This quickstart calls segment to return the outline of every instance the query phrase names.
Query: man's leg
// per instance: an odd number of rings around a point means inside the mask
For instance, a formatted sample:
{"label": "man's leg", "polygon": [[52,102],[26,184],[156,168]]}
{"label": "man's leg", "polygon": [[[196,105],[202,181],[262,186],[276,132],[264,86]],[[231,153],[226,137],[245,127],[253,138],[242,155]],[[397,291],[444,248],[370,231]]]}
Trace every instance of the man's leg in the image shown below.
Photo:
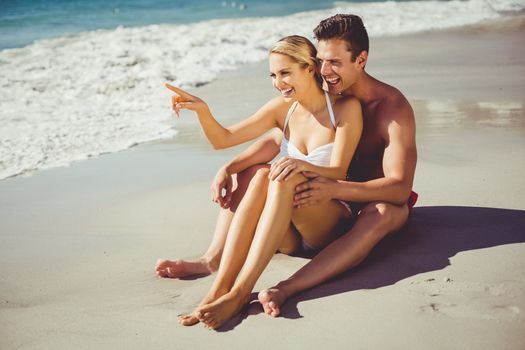
{"label": "man's leg", "polygon": [[259,293],[259,300],[263,306],[265,313],[275,317],[279,315],[281,305],[290,297],[295,294],[318,285],[335,276],[357,265],[365,259],[376,244],[388,234],[398,230],[407,222],[409,211],[407,205],[399,206],[387,203],[377,203],[369,203],[363,208],[351,230],[325,248],[308,263],[298,271],[286,280],[280,282],[275,286]]}
{"label": "man's leg", "polygon": [[238,174],[234,179],[234,188],[230,208],[226,209],[221,208],[217,220],[212,240],[210,245],[206,252],[199,259],[191,260],[184,260],[180,259],[174,260],[158,260],[156,266],[156,272],[160,277],[169,278],[179,278],[199,274],[208,274],[214,272],[218,269],[228,232],[236,210],[245,193],[252,179],[259,169],[268,165],[256,165]]}

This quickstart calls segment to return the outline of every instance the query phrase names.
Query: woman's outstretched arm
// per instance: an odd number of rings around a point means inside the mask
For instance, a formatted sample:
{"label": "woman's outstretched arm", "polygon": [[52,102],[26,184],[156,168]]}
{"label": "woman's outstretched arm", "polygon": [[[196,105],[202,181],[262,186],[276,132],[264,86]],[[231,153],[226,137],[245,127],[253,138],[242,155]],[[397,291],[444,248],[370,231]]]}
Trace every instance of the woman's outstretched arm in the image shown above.
{"label": "woman's outstretched arm", "polygon": [[172,103],[174,111],[178,114],[181,109],[187,109],[196,112],[198,117],[199,122],[207,138],[215,149],[221,149],[231,147],[248,141],[254,139],[269,130],[282,124],[288,108],[289,104],[285,102],[282,97],[277,97],[269,101],[254,114],[248,118],[230,127],[225,128],[214,118],[208,106],[203,100],[169,84],[165,84],[167,88],[176,93],[172,98]]}

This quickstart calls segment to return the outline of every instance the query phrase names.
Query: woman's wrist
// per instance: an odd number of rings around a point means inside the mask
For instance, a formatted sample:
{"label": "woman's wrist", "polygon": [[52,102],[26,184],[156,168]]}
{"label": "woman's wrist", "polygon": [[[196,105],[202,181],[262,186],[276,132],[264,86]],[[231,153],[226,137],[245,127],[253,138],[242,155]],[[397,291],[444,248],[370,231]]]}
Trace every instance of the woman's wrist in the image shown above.
{"label": "woman's wrist", "polygon": [[231,173],[231,168],[232,164],[230,162],[222,166],[221,171],[225,172],[228,176],[231,176],[232,172]]}
{"label": "woman's wrist", "polygon": [[301,171],[314,172],[316,172],[316,170],[312,165],[311,163],[301,160],[300,161],[302,169]]}
{"label": "woman's wrist", "polygon": [[203,118],[207,118],[212,117],[213,119],[213,116],[210,109],[206,102],[202,101],[198,107],[194,109],[194,111],[197,115],[198,117]]}

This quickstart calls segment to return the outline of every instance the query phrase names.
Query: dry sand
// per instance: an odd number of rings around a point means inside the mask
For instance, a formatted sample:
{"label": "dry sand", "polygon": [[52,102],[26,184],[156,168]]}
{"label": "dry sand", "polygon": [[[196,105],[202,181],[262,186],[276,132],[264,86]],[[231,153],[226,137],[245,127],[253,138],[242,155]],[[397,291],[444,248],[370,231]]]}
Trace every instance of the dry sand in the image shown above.
{"label": "dry sand", "polygon": [[[368,71],[402,90],[413,104],[417,116],[419,157],[415,188],[421,195],[410,224],[400,233],[386,238],[360,267],[289,300],[280,319],[266,316],[255,302],[218,332],[209,332],[199,325],[186,329],[176,322],[177,314],[193,310],[212,282],[213,276],[188,280],[157,279],[152,270],[158,257],[197,257],[208,245],[218,209],[210,202],[208,189],[216,169],[241,148],[222,152],[211,152],[190,113],[177,123],[181,132],[172,141],[139,146],[130,150],[23,177],[0,181],[0,349],[180,349],[184,348],[279,349],[525,349],[525,183],[522,179],[525,155],[525,19],[520,17],[463,28],[372,40]],[[247,115],[273,95],[264,62],[225,74],[220,80],[198,89],[195,93],[208,100],[219,119],[229,124]],[[288,276],[305,263],[305,259],[276,255],[256,286],[256,291]]]}

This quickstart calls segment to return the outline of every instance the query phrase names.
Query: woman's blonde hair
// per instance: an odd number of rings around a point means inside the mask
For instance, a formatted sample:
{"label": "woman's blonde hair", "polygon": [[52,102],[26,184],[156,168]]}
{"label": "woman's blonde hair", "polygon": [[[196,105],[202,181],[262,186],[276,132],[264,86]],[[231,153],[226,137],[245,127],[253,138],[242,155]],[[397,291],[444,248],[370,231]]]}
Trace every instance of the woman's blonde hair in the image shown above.
{"label": "woman's blonde hair", "polygon": [[310,40],[304,37],[297,35],[293,35],[282,38],[278,41],[270,48],[269,53],[274,53],[286,55],[302,66],[303,68],[312,67],[315,71],[315,79],[320,85],[322,82],[322,78],[318,73],[316,68],[317,64],[316,58],[317,50]]}

